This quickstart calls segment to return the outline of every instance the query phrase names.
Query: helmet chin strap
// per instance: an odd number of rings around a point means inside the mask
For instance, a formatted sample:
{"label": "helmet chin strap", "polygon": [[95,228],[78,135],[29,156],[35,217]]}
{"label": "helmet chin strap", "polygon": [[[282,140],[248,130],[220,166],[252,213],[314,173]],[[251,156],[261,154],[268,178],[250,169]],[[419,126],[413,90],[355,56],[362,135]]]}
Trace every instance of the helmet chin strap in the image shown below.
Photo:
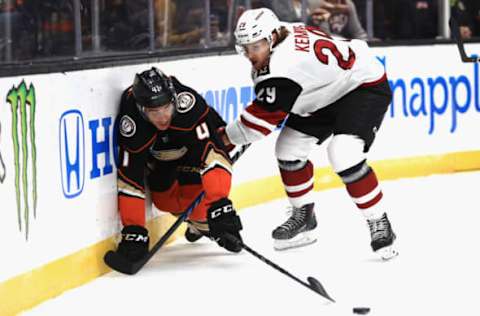
{"label": "helmet chin strap", "polygon": [[[270,52],[272,53],[274,49],[274,32],[272,32],[270,36],[267,39],[268,42],[270,47]],[[278,32],[277,34],[277,40],[278,38]]]}
{"label": "helmet chin strap", "polygon": [[168,77],[168,86],[173,96],[173,102],[176,110],[177,106],[177,93],[175,88],[174,87],[173,82],[171,78],[172,77]]}
{"label": "helmet chin strap", "polygon": [[146,114],[144,108],[146,107],[139,105],[141,104],[136,103],[137,108],[144,120],[153,124],[150,120]]}

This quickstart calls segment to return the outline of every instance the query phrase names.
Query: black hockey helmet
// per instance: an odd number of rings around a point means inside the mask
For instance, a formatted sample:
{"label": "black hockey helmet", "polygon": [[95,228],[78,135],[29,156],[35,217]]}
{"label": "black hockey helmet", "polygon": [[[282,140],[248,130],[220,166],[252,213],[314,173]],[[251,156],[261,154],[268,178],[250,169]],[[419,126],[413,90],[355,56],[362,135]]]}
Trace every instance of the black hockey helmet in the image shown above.
{"label": "black hockey helmet", "polygon": [[135,75],[134,84],[133,82],[132,89],[133,95],[136,101],[137,105],[147,108],[152,108],[161,106],[176,101],[176,93],[172,83],[171,79],[162,72],[153,66],[151,69]]}

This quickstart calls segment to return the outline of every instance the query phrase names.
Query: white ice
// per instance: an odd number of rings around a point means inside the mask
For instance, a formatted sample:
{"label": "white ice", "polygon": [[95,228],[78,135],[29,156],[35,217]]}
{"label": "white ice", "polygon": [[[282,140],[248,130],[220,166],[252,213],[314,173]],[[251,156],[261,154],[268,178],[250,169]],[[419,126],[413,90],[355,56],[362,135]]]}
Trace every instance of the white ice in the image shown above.
{"label": "white ice", "polygon": [[150,263],[134,277],[112,272],[83,286],[69,291],[28,311],[23,315],[203,315],[207,316],[260,315],[352,315],[353,306],[371,307],[370,315],[479,315],[477,302],[480,283],[480,256],[479,252],[480,230],[480,172],[451,174],[382,182],[384,195],[388,203],[389,216],[398,237],[397,244],[400,256],[387,263],[377,259],[370,249],[368,227],[343,188],[316,192],[316,209],[319,225],[317,229],[318,242],[310,246],[282,252],[273,251],[270,235],[273,228],[285,219],[287,200],[279,200],[243,210],[241,214],[244,226],[243,235],[246,244],[303,280],[311,275],[320,281],[337,303],[329,304],[317,294],[285,276],[246,252],[231,254],[205,239],[193,244],[187,243],[183,238],[159,251]]}

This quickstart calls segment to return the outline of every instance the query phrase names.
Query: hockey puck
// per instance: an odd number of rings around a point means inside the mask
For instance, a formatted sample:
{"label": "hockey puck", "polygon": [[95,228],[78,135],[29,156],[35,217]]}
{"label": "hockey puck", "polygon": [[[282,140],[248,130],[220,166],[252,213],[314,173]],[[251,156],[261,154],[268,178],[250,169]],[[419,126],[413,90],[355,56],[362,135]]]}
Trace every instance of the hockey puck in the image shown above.
{"label": "hockey puck", "polygon": [[354,307],[353,309],[353,313],[356,314],[365,315],[369,313],[370,312],[370,308],[366,307]]}

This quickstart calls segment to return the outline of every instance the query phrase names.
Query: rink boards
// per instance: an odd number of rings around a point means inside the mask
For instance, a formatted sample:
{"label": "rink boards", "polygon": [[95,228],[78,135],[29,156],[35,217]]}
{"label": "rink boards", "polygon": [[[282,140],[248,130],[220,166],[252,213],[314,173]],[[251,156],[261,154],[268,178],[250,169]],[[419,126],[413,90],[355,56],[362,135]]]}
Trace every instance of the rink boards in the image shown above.
{"label": "rink boards", "polygon": [[[82,284],[108,271],[101,261],[104,252],[114,246],[114,237],[120,228],[116,208],[116,159],[115,118],[121,93],[133,80],[134,73],[156,66],[198,90],[213,107],[229,122],[236,118],[254,97],[248,61],[236,54],[122,67],[6,78],[0,78],[0,93],[3,105],[0,109],[0,198],[2,205],[0,215],[0,231],[8,256],[2,260],[0,272],[0,315],[8,315],[32,306],[65,290]],[[376,139],[369,158],[382,180],[480,169],[479,135],[480,109],[479,65],[461,63],[455,45],[437,45],[433,46],[374,48],[379,60],[385,65],[394,94],[394,99]],[[273,153],[276,134],[249,148],[235,168],[233,198],[238,209],[284,196]],[[317,190],[340,186],[340,181],[328,166],[325,147],[321,146],[312,156],[316,167],[315,181]],[[162,232],[172,219],[168,216],[157,216],[149,209],[150,227],[155,236]],[[480,44],[467,45],[467,51],[480,51]]]}

